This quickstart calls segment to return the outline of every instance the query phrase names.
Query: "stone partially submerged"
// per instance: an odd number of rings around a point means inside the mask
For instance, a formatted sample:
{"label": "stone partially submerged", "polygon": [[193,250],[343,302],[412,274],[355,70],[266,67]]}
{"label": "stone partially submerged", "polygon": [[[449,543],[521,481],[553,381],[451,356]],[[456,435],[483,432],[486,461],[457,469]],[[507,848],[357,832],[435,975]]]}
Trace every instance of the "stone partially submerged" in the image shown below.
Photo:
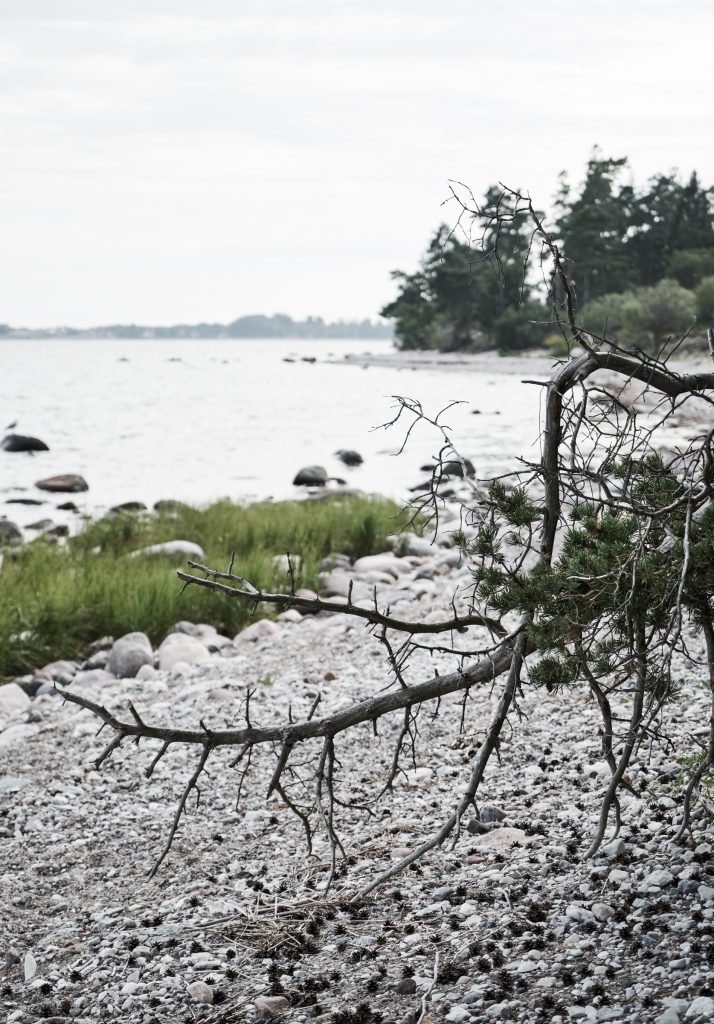
{"label": "stone partially submerged", "polygon": [[40,439],[30,436],[11,433],[5,436],[0,444],[0,446],[4,451],[11,452],[24,452],[49,451],[48,445]]}
{"label": "stone partially submerged", "polygon": [[89,487],[86,481],[81,475],[75,474],[61,474],[37,481],[35,485],[38,489],[54,493],[78,493],[88,491]]}

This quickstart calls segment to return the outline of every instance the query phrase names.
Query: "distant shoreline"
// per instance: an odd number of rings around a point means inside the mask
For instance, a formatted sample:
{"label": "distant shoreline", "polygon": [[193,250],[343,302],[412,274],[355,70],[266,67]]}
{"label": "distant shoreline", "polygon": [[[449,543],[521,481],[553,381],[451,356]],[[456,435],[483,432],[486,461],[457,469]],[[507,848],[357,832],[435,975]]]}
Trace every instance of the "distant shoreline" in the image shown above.
{"label": "distant shoreline", "polygon": [[151,326],[131,324],[104,325],[87,328],[77,328],[69,326],[43,328],[15,327],[0,323],[0,340],[169,340],[173,339],[204,340],[270,340],[274,339],[317,340],[391,340],[394,334],[391,325],[369,320],[340,320],[328,323],[318,316],[296,321],[287,315],[277,314],[269,317],[264,315],[244,316],[228,324],[216,323],[178,324],[166,326]]}

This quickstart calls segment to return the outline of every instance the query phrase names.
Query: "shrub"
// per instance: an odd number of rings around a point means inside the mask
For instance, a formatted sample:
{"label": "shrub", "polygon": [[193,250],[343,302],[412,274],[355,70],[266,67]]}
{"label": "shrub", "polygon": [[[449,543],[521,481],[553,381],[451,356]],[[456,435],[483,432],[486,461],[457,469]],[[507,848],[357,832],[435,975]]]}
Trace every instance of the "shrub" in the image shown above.
{"label": "shrub", "polygon": [[703,279],[695,290],[697,319],[700,326],[706,328],[714,325],[714,276],[710,276]]}

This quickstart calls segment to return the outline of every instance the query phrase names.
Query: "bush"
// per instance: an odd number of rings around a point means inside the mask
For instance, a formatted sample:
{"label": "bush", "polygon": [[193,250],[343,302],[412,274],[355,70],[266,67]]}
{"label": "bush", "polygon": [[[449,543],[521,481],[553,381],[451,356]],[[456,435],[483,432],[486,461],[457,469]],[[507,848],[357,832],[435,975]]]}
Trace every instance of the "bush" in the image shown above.
{"label": "bush", "polygon": [[699,324],[702,328],[714,327],[714,276],[709,276],[702,280],[695,291],[697,319]]}
{"label": "bush", "polygon": [[566,339],[562,333],[551,333],[544,340],[544,345],[551,355],[557,359],[566,359],[570,354],[570,347]]}
{"label": "bush", "polygon": [[714,275],[714,249],[690,249],[677,251],[669,261],[666,273],[666,277],[676,280],[683,288],[694,289],[704,278]]}
{"label": "bush", "polygon": [[496,346],[500,352],[520,351],[535,348],[542,345],[547,331],[547,327],[544,321],[551,321],[551,316],[544,306],[536,302],[528,302],[516,308],[507,309],[494,323],[493,332],[493,338]]}
{"label": "bush", "polygon": [[582,321],[587,330],[615,341],[624,346],[637,346],[644,349],[658,348],[671,336],[680,336],[689,329],[696,315],[696,301],[694,293],[683,288],[674,281],[665,279],[653,287],[639,288],[627,292],[607,294],[587,304],[582,313]]}

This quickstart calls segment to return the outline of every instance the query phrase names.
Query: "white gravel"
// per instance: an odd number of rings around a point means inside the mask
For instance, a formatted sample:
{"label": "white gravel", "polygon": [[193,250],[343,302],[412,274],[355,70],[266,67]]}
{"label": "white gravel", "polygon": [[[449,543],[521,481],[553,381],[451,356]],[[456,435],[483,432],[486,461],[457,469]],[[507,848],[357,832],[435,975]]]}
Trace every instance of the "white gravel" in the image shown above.
{"label": "white gravel", "polygon": [[[265,798],[275,752],[257,755],[236,808],[239,775],[225,750],[210,759],[198,808],[193,796],[172,851],[154,879],[147,878],[164,842],[183,786],[196,761],[197,751],[172,747],[149,781],[142,774],[157,746],[123,744],[97,773],[92,763],[109,738],[89,713],[47,692],[2,713],[0,789],[0,935],[6,956],[0,990],[8,1021],[237,1022],[271,1018],[339,1024],[520,1021],[524,1024],[565,1021],[702,1022],[714,1017],[712,942],[714,923],[714,829],[700,807],[695,809],[692,838],[673,846],[683,779],[677,758],[708,723],[709,694],[694,678],[681,677],[681,698],[666,714],[674,747],[654,747],[627,774],[635,792],[622,793],[624,824],[620,837],[592,861],[582,861],[608,775],[600,749],[597,711],[581,688],[559,697],[526,689],[482,790],[490,832],[474,827],[371,896],[361,909],[347,909],[345,898],[439,827],[461,790],[496,699],[487,688],[470,691],[462,732],[460,698],[443,700],[438,719],[424,706],[419,720],[420,740],[408,772],[376,806],[342,809],[337,827],[350,861],[330,894],[322,895],[329,849],[321,837],[308,857],[301,824],[277,797]],[[318,691],[322,716],[391,685],[383,652],[361,622],[334,617],[291,617],[270,629],[224,644],[199,665],[186,662],[121,681],[103,671],[101,656],[71,685],[124,713],[129,698],[148,722],[215,725],[240,720],[247,687],[256,687],[250,717],[263,725],[306,715]],[[379,723],[379,737],[367,725],[337,738],[341,798],[363,804],[380,790],[401,719],[400,714]],[[389,586],[402,592],[396,613],[414,618],[443,611],[461,572],[436,552],[408,560]],[[454,668],[454,657],[416,652],[407,671],[411,682]],[[292,755],[309,784],[311,744]]]}

